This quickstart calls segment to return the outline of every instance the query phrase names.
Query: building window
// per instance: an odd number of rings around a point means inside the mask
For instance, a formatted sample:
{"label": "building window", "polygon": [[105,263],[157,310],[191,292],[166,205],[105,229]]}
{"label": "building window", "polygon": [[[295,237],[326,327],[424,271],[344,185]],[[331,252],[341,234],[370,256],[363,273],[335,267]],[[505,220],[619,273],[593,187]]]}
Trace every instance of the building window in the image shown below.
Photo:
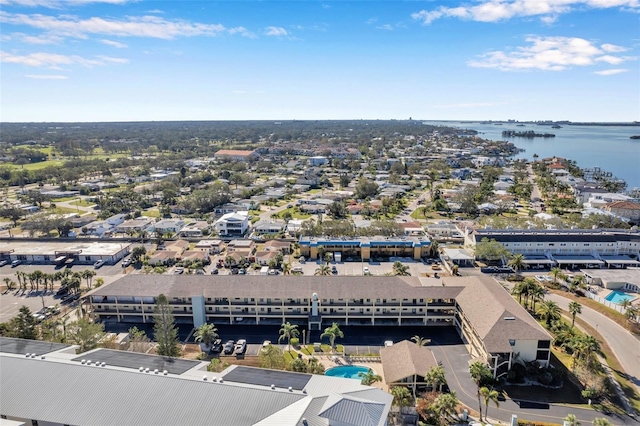
{"label": "building window", "polygon": [[549,351],[542,350],[538,350],[536,356],[536,360],[547,360],[549,355]]}
{"label": "building window", "polygon": [[550,341],[546,340],[540,340],[542,341],[538,341],[537,349],[549,349],[550,347]]}

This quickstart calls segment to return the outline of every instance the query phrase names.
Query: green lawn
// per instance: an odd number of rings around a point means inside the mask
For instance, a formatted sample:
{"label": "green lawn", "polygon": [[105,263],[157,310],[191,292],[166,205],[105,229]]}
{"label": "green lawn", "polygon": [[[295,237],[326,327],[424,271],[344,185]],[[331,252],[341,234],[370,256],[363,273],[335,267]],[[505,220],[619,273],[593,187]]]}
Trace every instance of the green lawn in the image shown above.
{"label": "green lawn", "polygon": [[142,212],[143,217],[144,216],[156,218],[154,217],[160,217],[161,215],[158,209],[156,208],[152,208]]}
{"label": "green lawn", "polygon": [[90,202],[86,200],[81,200],[83,199],[69,203],[74,205],[87,207],[92,206],[96,204],[95,202]]}

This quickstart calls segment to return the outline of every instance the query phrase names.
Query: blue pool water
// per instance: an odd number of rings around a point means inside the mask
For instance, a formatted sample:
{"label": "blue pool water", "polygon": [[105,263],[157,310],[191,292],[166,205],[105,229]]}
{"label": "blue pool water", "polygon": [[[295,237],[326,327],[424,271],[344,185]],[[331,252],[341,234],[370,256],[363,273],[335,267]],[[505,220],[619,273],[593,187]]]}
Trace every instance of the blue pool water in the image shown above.
{"label": "blue pool water", "polygon": [[628,300],[631,301],[635,299],[637,297],[630,294],[623,292],[613,290],[609,295],[605,297],[605,300],[610,301],[617,304],[622,304],[624,300]]}
{"label": "blue pool water", "polygon": [[347,378],[355,379],[360,380],[363,378],[359,376],[359,373],[366,373],[370,369],[362,366],[348,365],[344,365],[331,368],[325,371],[325,375],[328,376]]}

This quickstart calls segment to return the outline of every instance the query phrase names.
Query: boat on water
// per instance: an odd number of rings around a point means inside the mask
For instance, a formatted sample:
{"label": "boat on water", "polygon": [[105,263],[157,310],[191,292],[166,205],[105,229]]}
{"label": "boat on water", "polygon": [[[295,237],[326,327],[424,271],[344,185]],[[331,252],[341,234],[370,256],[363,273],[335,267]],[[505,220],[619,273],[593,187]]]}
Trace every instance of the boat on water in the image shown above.
{"label": "boat on water", "polygon": [[631,138],[629,139],[640,140],[640,135],[634,135],[629,137]]}
{"label": "boat on water", "polygon": [[526,125],[522,124],[517,124],[517,127],[523,127]]}
{"label": "boat on water", "polygon": [[554,125],[550,127],[556,129],[558,129],[563,127],[559,125]]}

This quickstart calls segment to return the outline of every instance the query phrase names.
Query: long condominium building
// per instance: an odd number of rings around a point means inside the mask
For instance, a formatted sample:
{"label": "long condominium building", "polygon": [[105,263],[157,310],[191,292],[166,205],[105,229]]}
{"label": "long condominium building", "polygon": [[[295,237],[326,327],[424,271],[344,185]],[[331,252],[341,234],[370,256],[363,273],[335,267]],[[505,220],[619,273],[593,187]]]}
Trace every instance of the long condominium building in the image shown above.
{"label": "long condominium building", "polygon": [[230,324],[278,325],[288,322],[310,330],[321,330],[334,322],[344,326],[435,326],[450,325],[456,328],[474,356],[484,358],[493,369],[496,376],[504,375],[518,352],[523,360],[531,361],[536,360],[545,366],[549,363],[550,336],[492,277],[453,277],[447,278],[346,276],[338,277],[304,276],[220,276],[130,275],[92,291],[85,298],[96,320],[135,323],[152,322],[154,306],[158,295],[163,294],[167,297],[177,322],[197,327],[205,323]]}

